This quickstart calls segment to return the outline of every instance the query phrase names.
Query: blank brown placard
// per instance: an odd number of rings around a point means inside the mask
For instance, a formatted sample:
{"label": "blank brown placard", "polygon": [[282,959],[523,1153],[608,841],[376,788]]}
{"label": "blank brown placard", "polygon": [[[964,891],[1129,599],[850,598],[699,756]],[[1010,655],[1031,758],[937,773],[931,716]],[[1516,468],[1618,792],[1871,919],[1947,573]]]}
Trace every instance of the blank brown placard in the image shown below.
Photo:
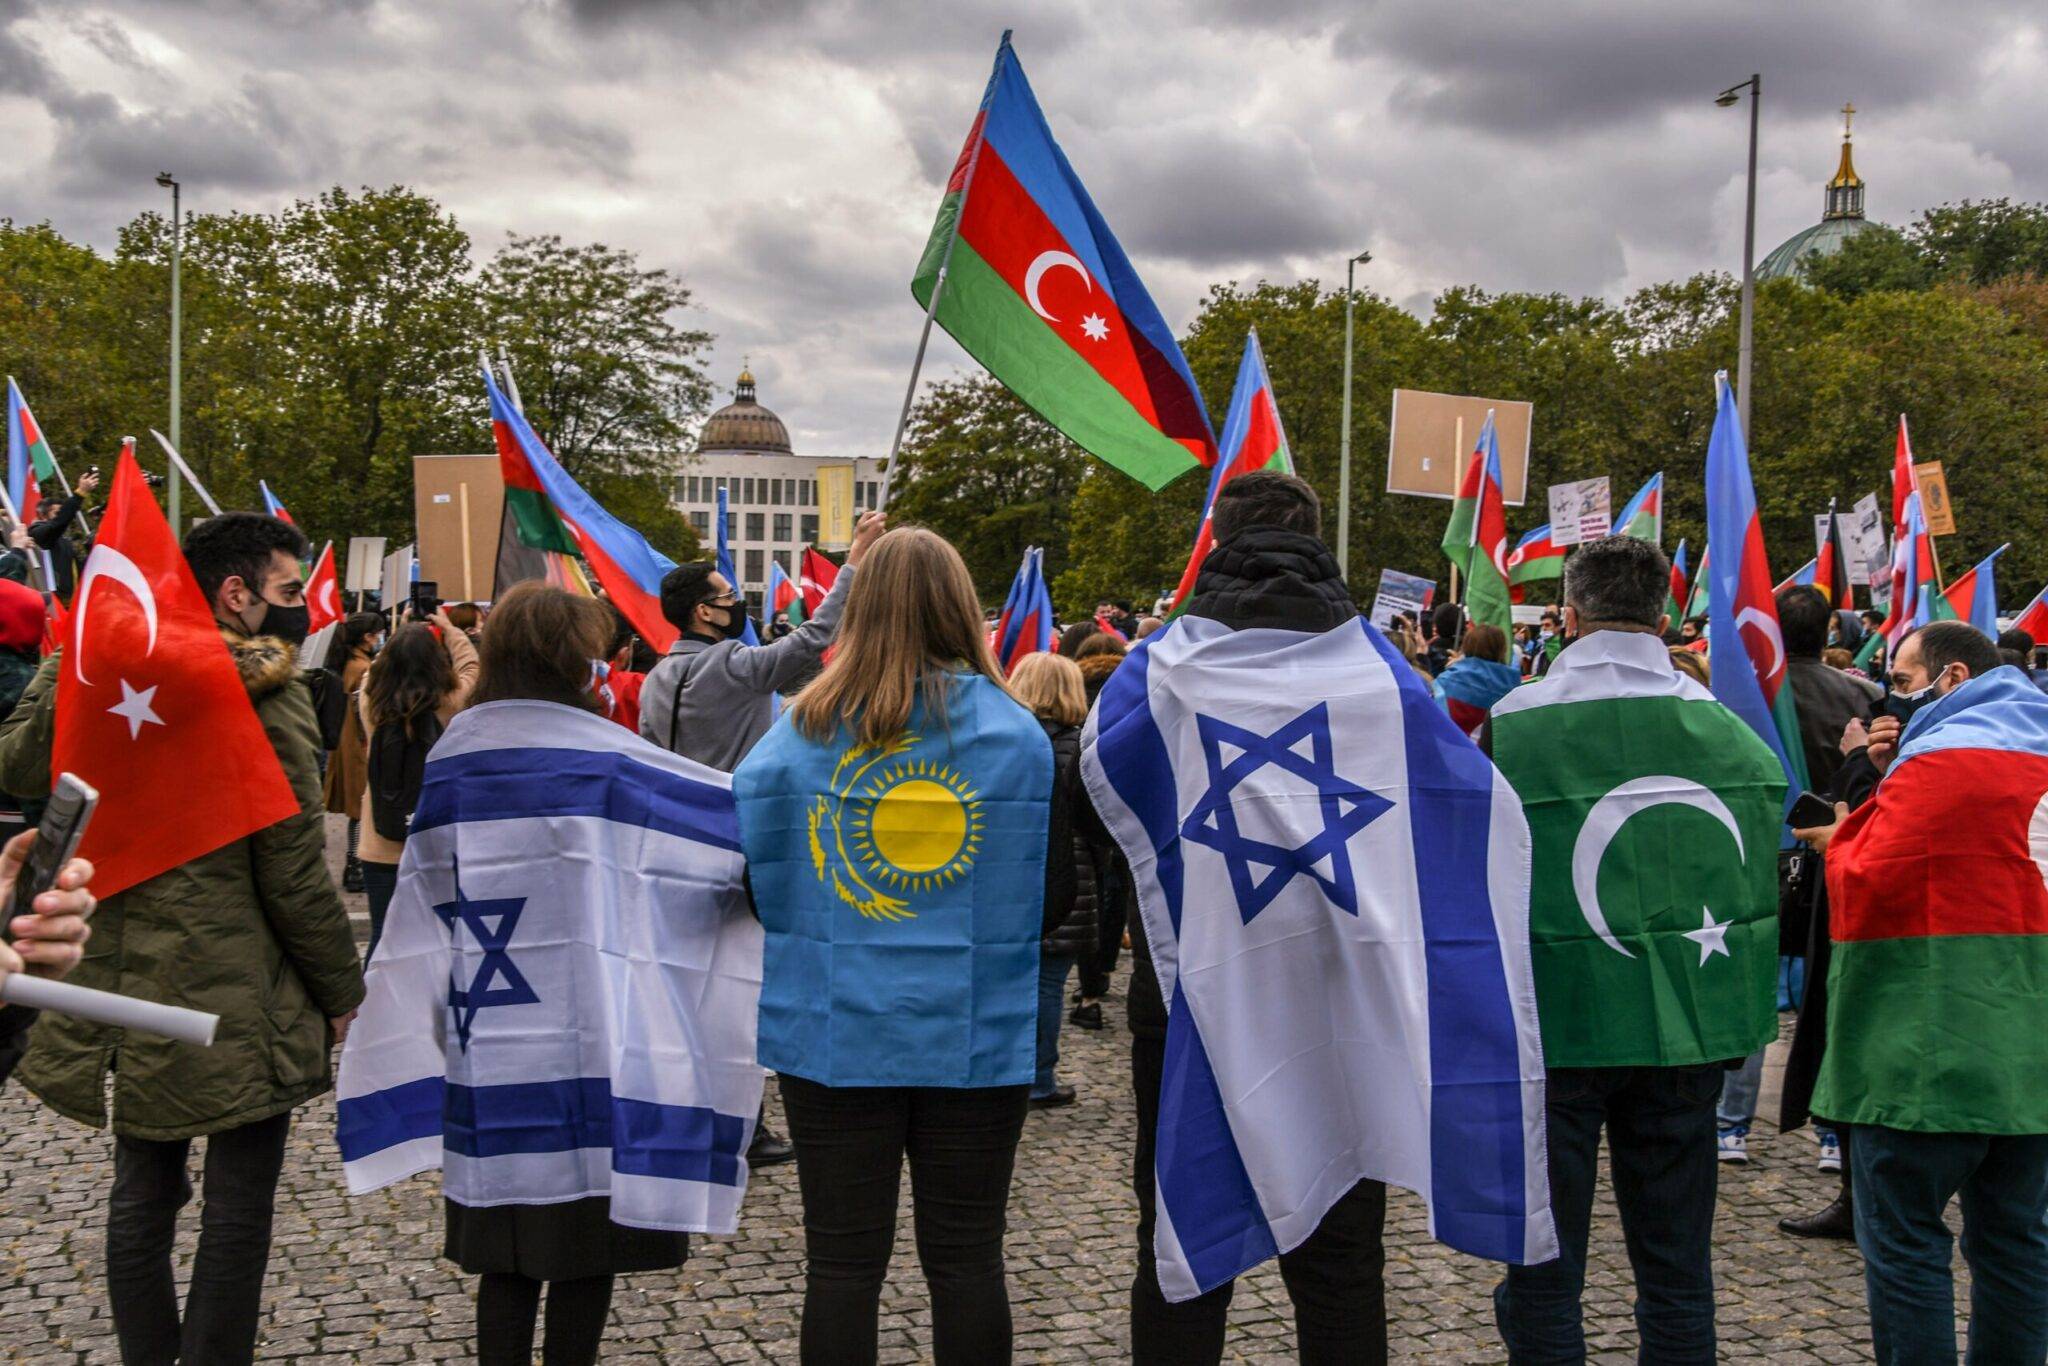
{"label": "blank brown placard", "polygon": [[1448,499],[1455,498],[1459,469],[1469,463],[1489,409],[1494,411],[1502,465],[1504,502],[1519,507],[1525,500],[1533,406],[1530,402],[1444,394],[1407,389],[1395,389],[1390,429],[1387,491]]}
{"label": "blank brown placard", "polygon": [[[492,596],[504,495],[498,455],[426,455],[414,457],[415,505],[419,569],[418,578],[435,581],[445,602],[488,601]],[[463,538],[465,501],[469,539],[466,581]]]}

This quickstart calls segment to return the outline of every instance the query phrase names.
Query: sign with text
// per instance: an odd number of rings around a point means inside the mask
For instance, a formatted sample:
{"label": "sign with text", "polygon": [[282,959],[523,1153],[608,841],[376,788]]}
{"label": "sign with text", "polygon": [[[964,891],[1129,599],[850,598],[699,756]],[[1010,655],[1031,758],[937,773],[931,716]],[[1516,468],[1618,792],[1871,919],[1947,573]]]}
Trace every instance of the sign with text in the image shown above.
{"label": "sign with text", "polygon": [[818,504],[820,515],[819,545],[823,548],[839,550],[850,546],[854,527],[854,485],[855,465],[849,464],[819,465],[816,470]]}
{"label": "sign with text", "polygon": [[1533,405],[1529,402],[1451,395],[1408,389],[1394,389],[1391,415],[1387,491],[1448,499],[1456,498],[1460,476],[1471,460],[1488,411],[1493,410],[1502,467],[1504,503],[1519,507],[1525,502]]}
{"label": "sign with text", "polygon": [[1612,506],[1610,480],[1605,476],[1549,486],[1547,499],[1552,543],[1559,546],[1571,546],[1598,540],[1610,534],[1612,527]]}
{"label": "sign with text", "polygon": [[1890,556],[1883,513],[1876,494],[1868,494],[1855,504],[1843,527],[1849,553],[1856,568],[1855,577],[1871,588],[1873,606],[1888,606],[1890,593]]}
{"label": "sign with text", "polygon": [[1914,464],[1915,480],[1920,493],[1928,530],[1932,535],[1951,535],[1957,530],[1941,461]]}
{"label": "sign with text", "polygon": [[1384,568],[1369,616],[1372,623],[1382,631],[1391,629],[1393,615],[1404,611],[1420,624],[1426,618],[1432,602],[1436,585],[1435,580]]}

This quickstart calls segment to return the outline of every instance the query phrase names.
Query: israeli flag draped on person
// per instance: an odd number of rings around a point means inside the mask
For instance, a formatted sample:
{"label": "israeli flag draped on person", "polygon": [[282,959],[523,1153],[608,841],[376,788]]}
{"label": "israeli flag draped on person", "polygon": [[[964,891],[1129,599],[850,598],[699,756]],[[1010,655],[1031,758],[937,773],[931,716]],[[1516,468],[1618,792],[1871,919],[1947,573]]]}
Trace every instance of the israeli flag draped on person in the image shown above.
{"label": "israeli flag draped on person", "polygon": [[1085,731],[1084,772],[1093,801],[1129,859],[1169,1021],[1158,1127],[1156,1255],[1166,1298],[1185,1301],[1304,1241],[1339,1197],[1366,1177],[1410,1188],[1426,1199],[1433,1236],[1461,1250],[1506,1262],[1539,1262],[1557,1255],[1544,1144],[1545,1073],[1535,1006],[1529,937],[1530,842],[1518,801],[1488,760],[1435,703],[1422,680],[1363,618],[1321,633],[1231,627],[1189,615],[1136,648],[1109,680]]}
{"label": "israeli flag draped on person", "polygon": [[471,1208],[609,1196],[614,1223],[673,1231],[734,1232],[748,1171],[745,1155],[764,1086],[755,1046],[763,936],[746,903],[736,818],[727,775],[662,750],[601,716],[550,702],[504,700],[458,714],[431,752],[384,933],[367,973],[367,995],[339,1063],[337,1134],[349,1190],[357,1195],[440,1165],[448,1198]]}

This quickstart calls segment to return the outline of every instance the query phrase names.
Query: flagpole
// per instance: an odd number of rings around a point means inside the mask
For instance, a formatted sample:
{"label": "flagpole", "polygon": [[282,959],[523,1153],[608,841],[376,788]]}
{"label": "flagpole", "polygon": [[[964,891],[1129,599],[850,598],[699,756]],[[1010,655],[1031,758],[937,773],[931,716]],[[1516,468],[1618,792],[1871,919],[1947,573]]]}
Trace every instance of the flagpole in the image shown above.
{"label": "flagpole", "polygon": [[[985,123],[983,119],[970,153],[962,183],[959,203],[940,262],[926,310],[909,380],[885,468],[876,510],[886,510],[897,464],[937,309],[948,279],[951,258],[959,237],[961,222],[965,214],[981,151],[985,145]],[[997,66],[999,71],[1002,52],[1008,49],[1012,31],[1006,28],[999,43]],[[991,90],[996,76],[992,73]]]}
{"label": "flagpole", "polygon": [[[74,491],[60,464],[56,461],[52,450],[51,463],[57,474],[66,498],[74,496]],[[78,518],[81,527],[89,537],[91,533],[91,524],[81,508]],[[17,521],[21,520],[19,512],[9,500],[7,505],[10,513]],[[7,379],[9,386],[19,393],[19,387],[13,376],[9,375]],[[47,434],[43,434],[44,444],[48,444]],[[31,469],[34,461],[31,456]]]}
{"label": "flagpole", "polygon": [[223,511],[179,454],[171,442],[160,432],[155,429],[150,429],[152,435],[158,442],[173,464],[175,471],[180,473],[199,495],[213,516],[219,516]]}

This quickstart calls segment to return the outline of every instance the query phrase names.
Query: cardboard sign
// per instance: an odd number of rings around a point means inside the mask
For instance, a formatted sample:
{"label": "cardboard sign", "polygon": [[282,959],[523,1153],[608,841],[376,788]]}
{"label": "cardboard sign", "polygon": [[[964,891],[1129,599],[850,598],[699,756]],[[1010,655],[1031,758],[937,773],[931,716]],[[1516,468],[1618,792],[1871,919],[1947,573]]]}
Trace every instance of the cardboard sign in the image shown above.
{"label": "cardboard sign", "polygon": [[437,581],[446,602],[486,601],[492,597],[502,521],[504,488],[498,455],[426,455],[414,457],[415,511],[420,578]]}
{"label": "cardboard sign", "polygon": [[348,542],[346,578],[342,588],[348,593],[361,593],[380,590],[381,582],[381,562],[385,554],[387,537],[354,537]]}
{"label": "cardboard sign", "polygon": [[1425,620],[1431,605],[1436,585],[1435,580],[1383,568],[1369,617],[1374,626],[1383,631],[1390,630],[1395,612],[1406,612],[1420,624]]}
{"label": "cardboard sign", "polygon": [[1956,525],[1941,461],[1914,464],[1915,481],[1921,495],[1923,510],[1929,532],[1934,535],[1948,535],[1956,533]]}
{"label": "cardboard sign", "polygon": [[1447,499],[1456,498],[1460,476],[1471,461],[1488,411],[1494,412],[1502,469],[1504,503],[1519,507],[1525,502],[1533,405],[1528,402],[1441,394],[1407,389],[1395,389],[1390,427],[1387,491]]}
{"label": "cardboard sign", "polygon": [[1599,540],[1610,534],[1612,527],[1612,506],[1610,480],[1603,477],[1549,486],[1547,499],[1552,543],[1559,546],[1572,546]]}

